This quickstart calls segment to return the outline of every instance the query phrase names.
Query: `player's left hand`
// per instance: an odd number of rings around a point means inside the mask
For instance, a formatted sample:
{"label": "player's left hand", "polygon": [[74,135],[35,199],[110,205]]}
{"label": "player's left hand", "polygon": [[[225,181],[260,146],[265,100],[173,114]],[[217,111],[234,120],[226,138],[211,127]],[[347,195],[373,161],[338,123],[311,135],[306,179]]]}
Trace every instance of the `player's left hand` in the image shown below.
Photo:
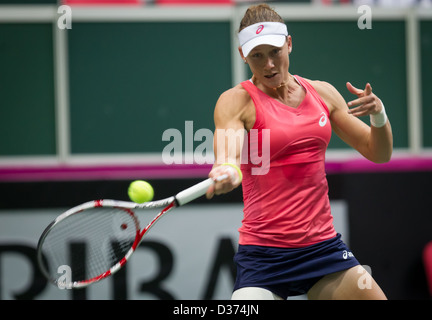
{"label": "player's left hand", "polygon": [[347,103],[349,108],[350,108],[349,113],[357,117],[365,116],[373,114],[377,114],[381,112],[382,108],[382,103],[380,99],[373,93],[371,85],[368,82],[364,90],[359,89],[355,87],[349,82],[346,83],[347,88],[352,94],[357,95],[358,98]]}

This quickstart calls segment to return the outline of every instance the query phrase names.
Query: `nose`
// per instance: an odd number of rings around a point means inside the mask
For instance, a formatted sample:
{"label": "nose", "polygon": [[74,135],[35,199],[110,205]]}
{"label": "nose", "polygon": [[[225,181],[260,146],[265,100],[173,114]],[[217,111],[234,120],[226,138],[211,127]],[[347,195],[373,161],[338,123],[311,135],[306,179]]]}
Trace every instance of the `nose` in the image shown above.
{"label": "nose", "polygon": [[274,61],[271,57],[268,57],[266,61],[266,63],[265,67],[269,69],[271,69],[275,66]]}

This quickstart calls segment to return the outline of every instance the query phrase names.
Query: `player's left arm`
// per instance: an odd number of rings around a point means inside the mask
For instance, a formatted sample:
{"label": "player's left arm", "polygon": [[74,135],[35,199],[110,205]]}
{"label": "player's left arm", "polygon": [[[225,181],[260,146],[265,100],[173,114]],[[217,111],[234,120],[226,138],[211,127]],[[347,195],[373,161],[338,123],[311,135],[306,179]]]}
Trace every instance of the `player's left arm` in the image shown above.
{"label": "player's left arm", "polygon": [[315,82],[314,86],[326,103],[329,108],[331,122],[333,131],[345,142],[356,150],[369,160],[376,163],[384,163],[389,161],[391,157],[393,148],[393,139],[391,126],[387,117],[384,125],[377,127],[372,125],[370,127],[357,117],[380,114],[383,110],[384,106],[380,99],[373,93],[371,85],[368,83],[364,90],[356,88],[348,82],[347,89],[353,94],[357,96],[357,98],[347,103],[338,91],[334,87],[327,83],[323,82]]}

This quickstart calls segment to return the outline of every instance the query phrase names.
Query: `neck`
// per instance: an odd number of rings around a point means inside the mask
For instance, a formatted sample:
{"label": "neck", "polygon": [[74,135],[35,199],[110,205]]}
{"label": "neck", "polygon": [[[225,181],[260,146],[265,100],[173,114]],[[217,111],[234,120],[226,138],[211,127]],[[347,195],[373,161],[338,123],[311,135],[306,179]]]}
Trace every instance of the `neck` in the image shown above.
{"label": "neck", "polygon": [[264,92],[268,95],[277,100],[287,105],[296,106],[300,103],[303,96],[298,94],[299,92],[298,90],[301,86],[293,76],[289,74],[286,81],[285,79],[281,84],[274,88],[264,86],[259,83],[255,77],[252,78],[253,83],[257,86]]}
{"label": "neck", "polygon": [[292,94],[296,87],[297,83],[293,76],[289,73],[286,80],[285,80],[276,87],[267,88],[270,90],[266,90],[270,96],[271,96],[283,99],[287,97],[291,94]]}

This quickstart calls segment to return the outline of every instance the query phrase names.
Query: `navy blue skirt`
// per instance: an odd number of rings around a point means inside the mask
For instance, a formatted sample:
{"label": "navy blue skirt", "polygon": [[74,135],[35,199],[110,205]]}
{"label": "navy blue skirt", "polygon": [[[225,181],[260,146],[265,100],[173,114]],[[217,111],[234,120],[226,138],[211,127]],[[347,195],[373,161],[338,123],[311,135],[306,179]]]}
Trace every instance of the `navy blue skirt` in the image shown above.
{"label": "navy blue skirt", "polygon": [[350,250],[341,239],[341,235],[337,233],[337,237],[309,246],[301,248],[282,248],[248,245],[240,245],[234,259],[237,266],[237,275],[234,287],[234,291],[244,287],[259,287],[269,290],[284,299],[290,296],[294,296],[307,293],[312,286],[324,276],[328,274],[348,269],[360,264]]}

